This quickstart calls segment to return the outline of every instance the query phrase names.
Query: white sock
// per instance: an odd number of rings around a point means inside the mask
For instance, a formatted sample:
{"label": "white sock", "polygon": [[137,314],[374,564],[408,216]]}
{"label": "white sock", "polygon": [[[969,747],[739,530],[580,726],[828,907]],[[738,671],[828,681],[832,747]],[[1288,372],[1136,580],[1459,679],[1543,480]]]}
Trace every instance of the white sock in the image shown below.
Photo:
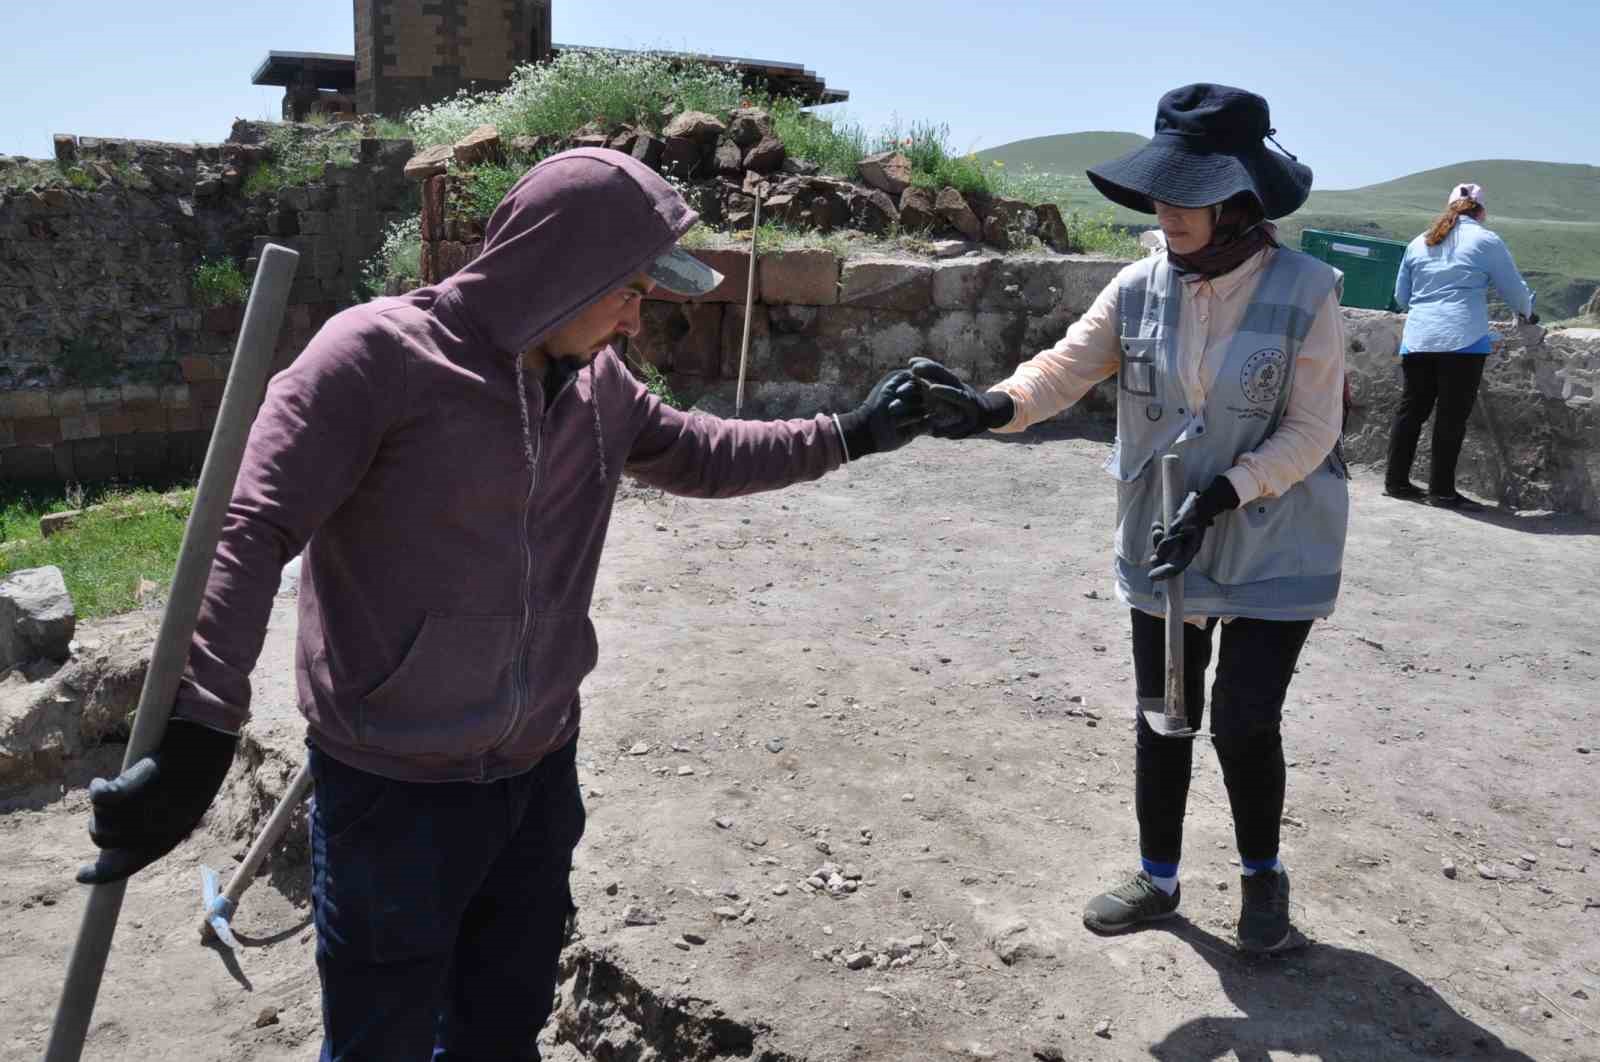
{"label": "white sock", "polygon": [[1179,879],[1176,875],[1169,877],[1161,877],[1150,875],[1150,880],[1154,884],[1167,895],[1171,896],[1176,892]]}
{"label": "white sock", "polygon": [[1247,877],[1252,876],[1258,872],[1267,871],[1277,873],[1283,870],[1281,860],[1275,860],[1271,867],[1253,868],[1246,866],[1241,866],[1241,875]]}

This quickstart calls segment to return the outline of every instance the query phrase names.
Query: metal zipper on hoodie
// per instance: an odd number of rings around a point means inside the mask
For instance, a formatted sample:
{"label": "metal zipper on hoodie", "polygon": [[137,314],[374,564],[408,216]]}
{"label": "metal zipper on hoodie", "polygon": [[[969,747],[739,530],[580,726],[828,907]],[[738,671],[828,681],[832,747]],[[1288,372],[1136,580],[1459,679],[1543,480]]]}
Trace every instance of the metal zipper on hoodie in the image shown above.
{"label": "metal zipper on hoodie", "polygon": [[514,698],[513,710],[505,728],[488,750],[492,752],[508,741],[523,717],[530,694],[526,672],[528,641],[532,628],[532,596],[534,589],[534,562],[529,525],[535,496],[539,484],[545,435],[554,407],[575,380],[573,375],[562,387],[546,406],[534,442],[533,465],[530,471],[530,486],[525,502],[521,524],[521,545],[523,561],[523,600],[522,623],[517,642],[516,660],[513,678]]}

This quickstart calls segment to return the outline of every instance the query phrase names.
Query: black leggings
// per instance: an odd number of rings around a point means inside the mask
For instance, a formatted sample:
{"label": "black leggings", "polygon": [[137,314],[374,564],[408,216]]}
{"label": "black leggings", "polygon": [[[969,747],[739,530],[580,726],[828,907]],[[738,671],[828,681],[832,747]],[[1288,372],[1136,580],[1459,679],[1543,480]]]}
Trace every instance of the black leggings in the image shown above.
{"label": "black leggings", "polygon": [[[1229,796],[1240,859],[1268,861],[1277,858],[1286,778],[1280,726],[1282,705],[1300,652],[1313,621],[1275,621],[1241,618],[1222,624],[1221,649],[1212,690],[1211,734]],[[1162,738],[1151,731],[1140,715],[1137,725],[1136,768],[1136,805],[1142,857],[1156,863],[1180,862],[1183,824],[1191,772],[1193,739]],[[1160,698],[1164,693],[1165,629],[1163,619],[1132,610],[1132,639],[1138,696]],[[1212,657],[1212,635],[1219,622],[1212,618],[1204,628],[1185,625],[1185,693],[1190,725],[1198,729],[1203,719],[1205,674]]]}
{"label": "black leggings", "polygon": [[1429,493],[1438,496],[1454,496],[1457,464],[1466,431],[1467,422],[1477,396],[1487,357],[1470,354],[1436,353],[1410,353],[1401,359],[1404,388],[1391,431],[1385,484],[1392,490],[1407,487],[1421,431],[1431,412],[1435,413]]}

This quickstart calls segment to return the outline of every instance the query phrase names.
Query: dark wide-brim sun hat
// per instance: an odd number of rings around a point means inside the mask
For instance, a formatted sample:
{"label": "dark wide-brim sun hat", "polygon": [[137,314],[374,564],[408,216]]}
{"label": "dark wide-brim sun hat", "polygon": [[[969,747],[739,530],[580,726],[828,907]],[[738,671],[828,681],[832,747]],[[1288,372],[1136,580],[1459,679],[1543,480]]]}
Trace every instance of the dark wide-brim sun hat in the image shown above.
{"label": "dark wide-brim sun hat", "polygon": [[1155,200],[1190,209],[1221,203],[1241,193],[1250,193],[1260,203],[1264,216],[1272,220],[1294,212],[1307,200],[1313,182],[1312,170],[1289,155],[1270,150],[1264,142],[1277,132],[1271,127],[1267,101],[1259,95],[1228,86],[1201,83],[1166,92],[1159,102],[1152,139],[1131,153],[1086,171],[1098,191],[1115,203],[1143,213],[1155,213]]}

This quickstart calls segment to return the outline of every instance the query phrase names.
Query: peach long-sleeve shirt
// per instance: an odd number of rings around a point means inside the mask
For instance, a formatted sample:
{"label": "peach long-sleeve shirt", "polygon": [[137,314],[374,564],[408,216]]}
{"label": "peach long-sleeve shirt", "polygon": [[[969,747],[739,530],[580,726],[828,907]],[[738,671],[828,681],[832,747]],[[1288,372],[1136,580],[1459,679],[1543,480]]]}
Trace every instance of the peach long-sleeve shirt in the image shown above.
{"label": "peach long-sleeve shirt", "polygon": [[[1341,434],[1345,364],[1345,332],[1336,292],[1331,293],[1319,309],[1299,353],[1286,410],[1276,430],[1257,449],[1240,455],[1226,474],[1242,502],[1280,495],[1312,472],[1330,452]],[[1008,393],[1015,404],[1015,418],[997,431],[1014,433],[1065,410],[1119,369],[1121,341],[1117,308],[1118,280],[1113,280],[1059,342],[1018,366],[1011,376],[990,388]],[[1198,278],[1181,283],[1179,370],[1189,407],[1201,410],[1268,262],[1277,251],[1269,247],[1229,273],[1209,280]]]}

